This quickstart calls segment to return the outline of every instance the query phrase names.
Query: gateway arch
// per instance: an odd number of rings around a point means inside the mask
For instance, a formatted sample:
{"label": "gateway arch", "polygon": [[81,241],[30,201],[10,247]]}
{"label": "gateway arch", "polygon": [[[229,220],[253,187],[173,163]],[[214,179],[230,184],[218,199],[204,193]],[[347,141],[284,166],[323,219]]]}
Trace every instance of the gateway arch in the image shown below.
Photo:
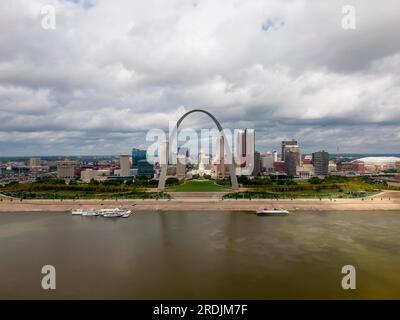
{"label": "gateway arch", "polygon": [[161,164],[161,171],[158,186],[158,191],[164,191],[165,189],[166,176],[167,176],[168,161],[170,153],[170,148],[176,138],[177,132],[179,127],[182,122],[188,115],[192,113],[199,112],[208,115],[213,121],[217,127],[221,135],[226,143],[224,143],[224,147],[227,152],[227,154],[232,156],[231,163],[227,165],[229,170],[231,183],[233,191],[238,189],[238,183],[235,171],[234,163],[233,159],[233,155],[230,150],[225,134],[221,125],[217,119],[213,115],[207,111],[200,109],[195,109],[185,113],[177,122],[177,123],[170,135],[169,140],[168,147],[165,151],[167,152],[166,156],[165,163]]}

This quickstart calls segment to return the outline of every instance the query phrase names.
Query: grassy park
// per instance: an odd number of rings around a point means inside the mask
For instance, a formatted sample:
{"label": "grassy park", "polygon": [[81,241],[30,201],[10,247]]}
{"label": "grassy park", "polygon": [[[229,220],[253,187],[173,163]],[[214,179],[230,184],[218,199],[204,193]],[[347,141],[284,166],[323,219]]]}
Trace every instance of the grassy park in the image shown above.
{"label": "grassy park", "polygon": [[168,194],[155,192],[147,192],[145,187],[124,184],[110,185],[98,183],[80,184],[66,184],[58,179],[52,179],[54,180],[43,181],[36,183],[23,184],[13,183],[0,188],[0,193],[23,200],[24,199],[57,199],[61,200],[66,199],[148,199],[170,198]]}
{"label": "grassy park", "polygon": [[243,176],[237,178],[241,187],[241,192],[232,192],[230,180],[216,180],[201,178],[189,180],[179,180],[175,178],[167,178],[166,193],[154,192],[158,182],[154,180],[114,181],[82,183],[77,181],[67,183],[60,179],[40,179],[32,183],[11,183],[0,187],[0,193],[19,199],[121,199],[170,199],[168,192],[230,192],[224,198],[235,199],[264,199],[327,198],[362,198],[376,194],[385,189],[400,190],[400,188],[377,182],[367,177],[356,177],[352,178],[335,176],[328,176],[323,179],[313,178],[306,180],[296,180],[290,179],[276,180],[266,177],[259,177],[252,179]]}
{"label": "grassy park", "polygon": [[276,199],[283,198],[281,199],[310,198],[329,198],[333,199],[338,198],[362,198],[379,193],[381,190],[391,188],[384,184],[376,182],[370,179],[363,177],[350,178],[335,176],[329,176],[324,179],[314,178],[306,180],[297,180],[275,181],[264,179],[249,181],[245,181],[247,191],[241,192],[231,193],[225,196],[225,198],[238,199],[243,198],[252,199],[250,198]]}
{"label": "grassy park", "polygon": [[167,186],[167,191],[174,192],[222,192],[227,191],[229,190],[229,186],[224,186],[216,184],[214,180],[205,180],[199,179],[197,180],[188,180],[186,181],[182,184],[174,186],[168,187]]}

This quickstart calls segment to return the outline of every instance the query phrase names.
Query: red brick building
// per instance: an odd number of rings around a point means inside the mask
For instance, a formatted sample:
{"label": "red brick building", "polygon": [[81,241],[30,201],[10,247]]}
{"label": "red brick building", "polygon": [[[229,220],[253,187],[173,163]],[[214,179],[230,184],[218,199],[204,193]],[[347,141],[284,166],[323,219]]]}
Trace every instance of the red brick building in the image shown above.
{"label": "red brick building", "polygon": [[286,166],[284,161],[276,161],[278,162],[274,162],[273,167],[274,167],[274,171],[277,172],[286,172]]}

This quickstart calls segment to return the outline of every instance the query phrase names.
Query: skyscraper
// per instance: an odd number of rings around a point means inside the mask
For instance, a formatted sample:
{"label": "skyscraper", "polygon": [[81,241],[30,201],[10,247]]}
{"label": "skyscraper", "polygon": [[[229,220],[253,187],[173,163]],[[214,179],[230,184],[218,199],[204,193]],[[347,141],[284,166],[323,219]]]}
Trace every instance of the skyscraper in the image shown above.
{"label": "skyscraper", "polygon": [[217,179],[224,179],[225,177],[226,170],[225,165],[225,145],[224,138],[222,135],[220,138],[220,142],[219,146],[218,155],[219,159],[217,159],[216,173]]}
{"label": "skyscraper", "polygon": [[300,147],[297,145],[285,145],[284,149],[283,150],[283,156],[284,162],[286,159],[286,155],[290,152],[295,153],[296,155],[296,162],[297,166],[301,166],[302,165],[301,152]]}
{"label": "skyscraper", "polygon": [[274,158],[274,154],[270,152],[265,153],[261,154],[261,171],[266,172],[268,172],[273,171],[274,167],[274,162],[275,162]]}
{"label": "skyscraper", "polygon": [[255,133],[253,129],[245,129],[236,131],[236,143],[235,147],[236,171],[236,175],[252,175],[254,170],[255,162]]}
{"label": "skyscraper", "polygon": [[273,151],[272,153],[273,157],[273,161],[275,162],[278,161],[278,152],[277,151]]}
{"label": "skyscraper", "polygon": [[147,160],[140,160],[138,163],[138,169],[137,176],[139,177],[143,177],[148,178],[150,179],[154,177],[155,170],[154,169],[154,165],[150,164]]}
{"label": "skyscraper", "polygon": [[329,169],[328,171],[329,165],[329,153],[325,151],[320,151],[312,154],[312,160],[315,170],[315,175],[318,176],[327,176],[329,173]]}
{"label": "skyscraper", "polygon": [[132,150],[132,168],[137,168],[139,160],[146,160],[147,156],[146,154],[146,150],[142,150],[134,148]]}
{"label": "skyscraper", "polygon": [[131,165],[130,158],[129,154],[121,154],[120,157],[120,173],[121,177],[126,177],[131,176]]}
{"label": "skyscraper", "polygon": [[30,168],[39,167],[41,164],[41,159],[39,158],[30,158],[29,162],[29,166]]}
{"label": "skyscraper", "polygon": [[178,179],[184,179],[186,176],[186,166],[189,155],[189,149],[185,147],[179,147],[176,161],[176,175]]}
{"label": "skyscraper", "polygon": [[184,179],[186,176],[186,157],[183,155],[178,155],[177,159],[176,170],[176,175],[178,179]]}
{"label": "skyscraper", "polygon": [[72,161],[66,160],[64,161],[58,161],[57,164],[57,178],[66,179],[73,179],[75,176],[75,165],[76,165],[75,161]]}
{"label": "skyscraper", "polygon": [[290,152],[286,152],[285,159],[285,166],[287,175],[292,177],[296,175],[297,159],[297,154],[296,152],[288,151]]}
{"label": "skyscraper", "polygon": [[261,157],[260,152],[256,152],[258,151],[254,152],[254,166],[252,174],[253,176],[257,176],[260,175],[261,171]]}
{"label": "skyscraper", "polygon": [[298,144],[296,140],[292,139],[293,140],[285,140],[281,142],[281,161],[285,161],[285,147],[288,146],[297,146]]}

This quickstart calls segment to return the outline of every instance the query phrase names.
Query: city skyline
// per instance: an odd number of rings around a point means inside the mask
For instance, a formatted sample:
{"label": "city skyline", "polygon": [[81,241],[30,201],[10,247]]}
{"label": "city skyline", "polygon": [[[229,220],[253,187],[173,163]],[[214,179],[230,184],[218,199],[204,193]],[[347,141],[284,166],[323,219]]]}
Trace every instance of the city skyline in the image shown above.
{"label": "city skyline", "polygon": [[[17,155],[13,154],[9,155],[0,155],[0,159],[13,159],[13,158],[17,159],[21,158],[22,159],[28,159],[33,157],[50,158],[66,158],[71,157],[76,158],[74,157],[80,158],[78,157],[87,158],[104,157],[111,158],[109,157],[118,158],[120,154],[125,152],[115,152],[117,153],[103,154],[33,154]],[[400,156],[400,152],[385,153],[373,152],[360,153],[356,152],[345,152],[341,153],[331,152],[328,150],[323,148],[319,148],[309,152],[302,150],[303,156],[310,155],[314,152],[320,151],[320,149],[328,152],[332,156]],[[256,149],[257,152],[264,153],[276,151],[275,149],[267,150],[260,150]]]}
{"label": "city skyline", "polygon": [[[341,26],[343,1],[320,3],[313,1],[286,2],[257,0],[250,3],[240,3],[232,1],[155,1],[147,3],[120,1],[118,6],[108,1],[50,1],[56,11],[57,23],[55,30],[43,30],[41,9],[49,0],[15,0],[11,6],[6,1],[0,4],[0,22],[3,32],[0,38],[0,156],[95,154],[117,154],[134,146],[143,147],[146,131],[155,128],[164,129],[188,110],[200,107],[212,112],[226,128],[254,128],[257,133],[256,148],[261,151],[277,149],[281,140],[293,137],[301,141],[303,150],[310,153],[321,148],[334,153],[338,145],[342,153],[396,153],[400,148],[400,94],[400,44],[396,37],[400,26],[397,14],[400,10],[400,3],[390,0],[383,3],[357,3],[357,28],[347,31]],[[203,128],[206,119],[200,116],[189,121],[188,125]]]}

